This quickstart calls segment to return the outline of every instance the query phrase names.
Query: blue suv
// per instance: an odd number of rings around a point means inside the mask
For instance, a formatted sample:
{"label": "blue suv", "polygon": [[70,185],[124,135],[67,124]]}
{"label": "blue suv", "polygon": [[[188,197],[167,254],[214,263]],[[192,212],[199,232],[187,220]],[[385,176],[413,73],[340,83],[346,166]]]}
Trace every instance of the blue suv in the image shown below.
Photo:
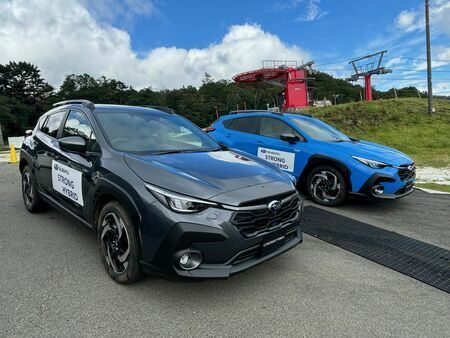
{"label": "blue suv", "polygon": [[265,160],[295,177],[299,190],[310,195],[314,201],[320,204],[331,206],[341,203],[348,195],[370,197],[385,199],[397,199],[414,192],[415,168],[413,160],[400,151],[371,142],[353,139],[331,126],[309,115],[288,113],[278,113],[267,111],[238,111],[217,119],[206,131],[218,141],[224,145],[247,152]]}

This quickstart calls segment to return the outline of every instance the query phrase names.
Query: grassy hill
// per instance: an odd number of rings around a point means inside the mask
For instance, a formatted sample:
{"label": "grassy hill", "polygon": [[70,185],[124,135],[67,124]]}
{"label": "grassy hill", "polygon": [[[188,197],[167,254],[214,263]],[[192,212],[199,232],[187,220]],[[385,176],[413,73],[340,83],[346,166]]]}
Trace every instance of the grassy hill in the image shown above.
{"label": "grassy hill", "polygon": [[309,110],[311,114],[327,122],[355,138],[369,140],[399,149],[413,158],[419,166],[450,167],[450,100],[435,99],[434,103],[436,110],[436,116],[430,117],[427,113],[427,100],[418,98],[404,98],[402,99],[392,99],[369,102],[358,102],[319,108],[313,108]]}

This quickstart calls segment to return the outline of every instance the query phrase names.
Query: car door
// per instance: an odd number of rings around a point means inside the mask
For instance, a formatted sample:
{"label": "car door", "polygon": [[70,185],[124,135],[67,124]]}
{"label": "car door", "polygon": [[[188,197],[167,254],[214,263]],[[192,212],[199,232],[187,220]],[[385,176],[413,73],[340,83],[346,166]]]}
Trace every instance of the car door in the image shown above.
{"label": "car door", "polygon": [[257,151],[257,145],[255,142],[255,136],[257,135],[259,127],[259,116],[246,116],[244,117],[237,117],[233,119],[225,121],[224,126],[224,132],[223,142],[231,148],[234,148],[256,155]]}
{"label": "car door", "polygon": [[49,115],[45,120],[41,128],[38,129],[34,138],[36,153],[35,174],[39,188],[48,193],[52,193],[52,162],[55,149],[59,148],[58,141],[58,137],[61,124],[66,113],[65,108]]}
{"label": "car door", "polygon": [[[260,121],[259,134],[257,138],[258,149],[257,152],[257,156],[264,159],[285,171],[297,177],[299,176],[306,162],[304,151],[304,138],[288,124],[280,119],[275,117],[263,116]],[[293,144],[286,141],[281,140],[280,136],[285,133],[289,133],[293,134],[299,138],[299,142]]]}
{"label": "car door", "polygon": [[52,163],[52,180],[55,197],[68,209],[81,217],[86,218],[85,207],[92,199],[91,193],[93,185],[92,180],[92,176],[100,156],[100,150],[90,122],[84,112],[79,110],[71,109],[68,113],[61,131],[61,138],[72,136],[77,136],[81,137],[85,140],[87,147],[86,153],[80,153],[65,151],[58,146],[55,152]]}

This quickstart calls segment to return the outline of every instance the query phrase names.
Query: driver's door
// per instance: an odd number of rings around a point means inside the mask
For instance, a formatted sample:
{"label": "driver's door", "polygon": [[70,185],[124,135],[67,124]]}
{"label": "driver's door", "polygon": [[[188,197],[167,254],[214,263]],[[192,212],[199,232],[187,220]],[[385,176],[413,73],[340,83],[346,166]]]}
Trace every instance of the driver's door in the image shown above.
{"label": "driver's door", "polygon": [[85,205],[92,200],[91,196],[93,187],[92,180],[92,176],[96,169],[97,162],[99,158],[100,150],[98,145],[90,123],[85,114],[78,110],[70,110],[64,123],[61,135],[61,137],[74,136],[79,136],[83,138],[87,145],[87,153],[78,153],[65,151],[58,147],[52,162],[52,182],[55,195],[59,202],[72,212],[81,217],[86,219]]}
{"label": "driver's door", "polygon": [[[289,125],[280,119],[273,117],[267,117],[261,117],[258,140],[257,139],[258,147],[257,156],[264,159],[272,164],[289,173],[297,177],[299,176],[306,162],[304,151],[304,146],[303,137]],[[280,136],[285,133],[289,133],[293,134],[299,138],[299,141],[295,143],[291,143],[281,140]]]}

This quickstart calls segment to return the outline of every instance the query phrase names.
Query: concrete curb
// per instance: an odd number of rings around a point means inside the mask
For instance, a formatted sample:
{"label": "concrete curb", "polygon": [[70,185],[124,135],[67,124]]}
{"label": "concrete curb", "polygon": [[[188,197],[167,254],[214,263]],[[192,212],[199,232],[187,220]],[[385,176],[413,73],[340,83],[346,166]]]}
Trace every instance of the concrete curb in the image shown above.
{"label": "concrete curb", "polygon": [[448,192],[444,192],[430,189],[418,187],[413,187],[418,190],[419,190],[432,194],[439,194],[450,195],[450,193]]}

